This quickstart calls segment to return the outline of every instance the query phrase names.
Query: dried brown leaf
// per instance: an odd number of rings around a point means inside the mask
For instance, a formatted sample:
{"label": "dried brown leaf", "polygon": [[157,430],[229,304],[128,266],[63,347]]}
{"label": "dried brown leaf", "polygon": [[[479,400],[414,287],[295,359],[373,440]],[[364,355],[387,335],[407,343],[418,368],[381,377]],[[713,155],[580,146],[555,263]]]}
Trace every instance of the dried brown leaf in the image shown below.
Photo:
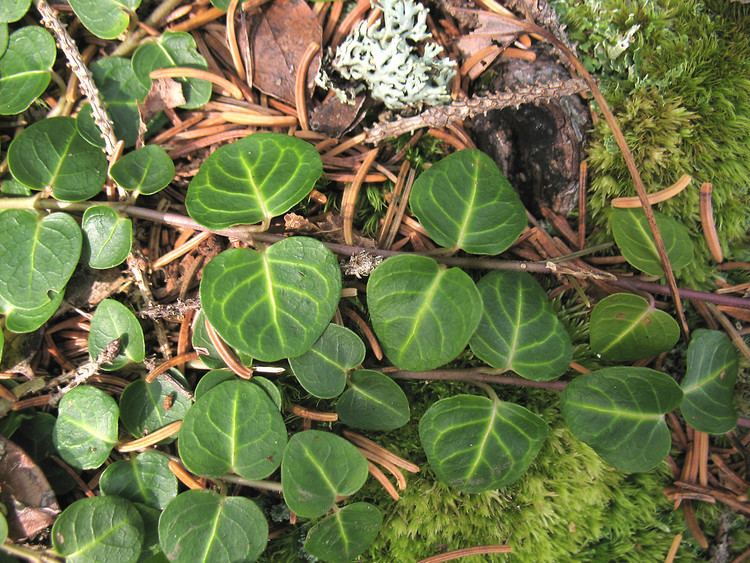
{"label": "dried brown leaf", "polygon": [[314,108],[309,121],[312,129],[330,136],[339,137],[352,128],[360,116],[360,112],[365,100],[365,96],[358,96],[354,99],[352,104],[347,104],[342,102],[335,96],[330,96]]}
{"label": "dried brown leaf", "polygon": [[175,80],[170,78],[159,78],[153,80],[151,88],[144,101],[138,107],[143,122],[146,123],[156,114],[167,109],[173,109],[186,103],[181,84]]}
{"label": "dried brown leaf", "polygon": [[524,31],[524,22],[519,20],[501,19],[486,11],[470,10],[460,10],[470,21],[475,22],[475,29],[470,33],[461,37],[456,44],[465,60],[479,51],[492,45],[496,45],[504,48],[513,43],[519,34]]}

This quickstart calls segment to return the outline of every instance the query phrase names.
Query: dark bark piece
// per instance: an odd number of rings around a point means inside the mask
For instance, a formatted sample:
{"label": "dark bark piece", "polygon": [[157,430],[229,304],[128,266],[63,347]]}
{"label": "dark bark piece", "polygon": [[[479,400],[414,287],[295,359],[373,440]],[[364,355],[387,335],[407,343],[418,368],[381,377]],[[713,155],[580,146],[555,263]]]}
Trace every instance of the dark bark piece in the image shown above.
{"label": "dark bark piece", "polygon": [[354,99],[352,104],[347,104],[342,102],[335,96],[329,96],[322,102],[315,106],[311,114],[309,122],[312,129],[330,136],[339,137],[345,133],[353,127],[361,116],[360,111],[365,101],[365,96],[358,96]]}
{"label": "dark bark piece", "polygon": [[[303,0],[276,0],[269,5],[256,20],[252,41],[253,73],[253,84],[263,92],[292,105],[295,101],[295,79],[301,58],[310,43],[322,44],[322,28],[310,6]],[[308,89],[312,87],[321,62],[320,52],[317,53],[309,67],[307,78]]]}
{"label": "dark bark piece", "polygon": [[60,510],[55,496],[44,474],[28,455],[18,446],[0,435],[0,497],[7,510],[7,516],[10,538],[16,541],[34,537],[53,523]]}
{"label": "dark bark piece", "polygon": [[[526,206],[534,212],[545,206],[562,215],[567,215],[577,203],[580,161],[585,157],[584,148],[591,121],[588,107],[578,95],[554,99],[542,105],[529,105],[489,112],[486,116],[473,119],[469,125],[479,148],[493,157],[519,193]],[[503,60],[494,69],[497,75],[492,84],[492,91],[505,91],[526,85],[539,84],[570,78],[567,71],[544,47],[539,47],[537,61],[530,62],[517,59]]]}

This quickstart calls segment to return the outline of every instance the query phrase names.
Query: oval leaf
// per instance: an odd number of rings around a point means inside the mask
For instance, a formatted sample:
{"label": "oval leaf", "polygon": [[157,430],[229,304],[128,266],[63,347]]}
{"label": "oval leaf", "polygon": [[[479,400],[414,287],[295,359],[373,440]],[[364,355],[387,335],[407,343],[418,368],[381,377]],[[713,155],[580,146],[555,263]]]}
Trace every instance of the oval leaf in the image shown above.
{"label": "oval leaf", "polygon": [[166,187],[173,180],[175,173],[175,168],[172,160],[164,149],[157,145],[149,145],[127,154],[117,161],[112,167],[110,173],[117,184],[128,191],[136,191],[145,195],[151,195],[157,193]]}
{"label": "oval leaf", "polygon": [[20,182],[35,190],[42,190],[51,186],[54,198],[63,201],[81,201],[91,198],[99,193],[106,179],[107,161],[101,150],[84,140],[77,131],[74,119],[67,117],[55,117],[41,120],[30,126],[14,139],[8,151],[8,163],[12,174]]}
{"label": "oval leaf", "polygon": [[[132,58],[132,68],[141,83],[146,89],[150,89],[151,81],[149,74],[154,70],[179,66],[203,69],[208,69],[207,61],[198,51],[194,40],[190,34],[183,32],[172,32],[166,31],[156,40],[144,42],[138,48]],[[196,109],[206,104],[210,99],[212,91],[211,83],[202,79],[188,78],[181,81],[183,85],[183,93],[186,103],[179,107],[186,109]]]}
{"label": "oval leaf", "polygon": [[268,133],[256,133],[218,149],[202,164],[198,173],[190,183],[186,200],[187,212],[199,223],[212,229],[219,229],[239,224],[250,224],[265,221],[284,213],[301,201],[309,194],[322,173],[322,163],[316,148],[304,141],[284,134]]}
{"label": "oval leaf", "polygon": [[[6,50],[8,45],[9,36],[8,25],[5,23],[0,23],[0,57],[2,57]],[[1,191],[6,194],[4,187]]]}
{"label": "oval leaf", "polygon": [[[610,216],[610,222],[615,240],[623,255],[630,265],[648,274],[659,277],[664,275],[656,247],[643,210],[639,209],[613,209]],[[672,267],[675,272],[688,265],[693,259],[693,243],[689,232],[685,226],[668,216],[654,211],[656,222],[660,232]]]}
{"label": "oval leaf", "polygon": [[540,381],[552,380],[565,373],[572,358],[572,346],[568,333],[553,311],[546,293],[530,274],[523,272],[495,271],[483,277],[478,284],[484,307],[481,321],[470,342],[473,353],[483,361],[495,368],[512,370],[525,378]]}
{"label": "oval leaf", "polygon": [[268,525],[263,513],[252,500],[242,497],[223,497],[208,490],[192,490],[180,494],[166,507],[159,521],[158,529],[160,546],[169,560],[176,563],[227,563],[256,561],[264,550],[268,539]]}
{"label": "oval leaf", "polygon": [[277,361],[284,358],[298,356],[309,350],[328,325],[340,298],[341,286],[341,274],[336,258],[320,241],[306,237],[290,237],[274,244],[262,252],[246,249],[229,249],[213,259],[204,270],[200,288],[200,295],[204,313],[211,324],[226,342],[239,351],[263,361]]}
{"label": "oval leaf", "polygon": [[118,407],[113,398],[97,388],[86,385],[80,385],[63,396],[58,408],[58,415],[53,434],[54,444],[62,459],[76,469],[95,469],[103,464],[117,441],[118,433]]}
{"label": "oval leaf", "polygon": [[135,380],[124,389],[120,399],[120,416],[125,427],[132,436],[139,438],[178,420],[182,420],[192,404],[184,389],[178,387],[177,383],[169,378],[161,377],[149,383],[142,379]]}
{"label": "oval leaf", "polygon": [[548,432],[547,424],[537,415],[516,404],[472,395],[459,395],[440,400],[431,406],[420,420],[419,431],[420,439],[428,460],[438,479],[464,492],[474,493],[495,489],[512,483],[521,477],[536,457],[546,439]]}
{"label": "oval leaf", "polygon": [[309,351],[298,357],[289,359],[289,363],[294,375],[302,387],[313,396],[326,399],[336,397],[341,394],[344,390],[348,373],[364,361],[366,351],[364,343],[354,332],[344,327],[334,324],[330,324]]}
{"label": "oval leaf", "polygon": [[410,197],[410,206],[429,235],[438,245],[448,248],[461,249],[474,254],[499,254],[511,246],[527,225],[525,210],[517,194],[490,157],[476,149],[466,149],[454,153],[444,158],[422,173],[414,183]]}
{"label": "oval leaf", "polygon": [[[51,35],[41,27],[29,26],[20,29],[11,34],[5,52],[0,59],[0,115],[13,115],[25,111],[37,97],[45,91],[50,81],[52,67],[56,59],[56,45]],[[0,11],[2,11],[7,0],[0,1]]]}
{"label": "oval leaf", "polygon": [[282,417],[277,407],[261,387],[250,382],[236,380],[221,383],[204,394],[186,414],[179,435],[178,447],[180,456],[187,469],[197,474],[212,477],[218,477],[233,472],[247,479],[263,479],[277,469],[281,461],[286,441],[286,428]]}
{"label": "oval leaf", "polygon": [[346,506],[320,521],[308,532],[304,545],[305,551],[322,561],[333,563],[347,563],[354,560],[368,549],[377,537],[383,522],[383,513],[376,507],[366,502],[358,502]]}
{"label": "oval leaf", "polygon": [[651,306],[646,299],[634,294],[622,293],[609,296],[597,303],[592,312],[590,324],[590,343],[592,351],[607,359],[617,361],[630,361],[649,357],[671,349],[678,341],[680,332],[678,324],[670,315]]}
{"label": "oval leaf", "polygon": [[69,563],[89,563],[95,561],[104,561],[120,563],[136,563],[139,558],[144,540],[144,525],[140,514],[132,504],[123,498],[111,496],[98,496],[79,500],[70,505],[56,520],[52,529],[52,540],[55,550]]}
{"label": "oval leaf", "polygon": [[28,333],[36,331],[50,319],[59,308],[64,297],[64,291],[60,291],[47,303],[39,307],[28,309],[20,308],[0,300],[0,306],[4,315],[6,315],[5,322],[5,326],[9,331],[17,333]]}
{"label": "oval leaf", "polygon": [[101,369],[109,371],[119,370],[130,362],[139,363],[145,359],[145,345],[143,331],[139,321],[128,307],[112,299],[105,299],[98,306],[92,318],[88,342],[88,348],[91,358],[95,359],[115,339],[120,339],[120,350],[116,357],[110,362],[102,364]]}
{"label": "oval leaf", "polygon": [[91,33],[103,39],[115,39],[127,30],[130,20],[130,16],[139,6],[142,0],[70,0],[70,5],[82,23]]}
{"label": "oval leaf", "polygon": [[665,414],[677,408],[682,398],[682,391],[672,378],[665,374],[648,368],[630,367],[610,367],[577,378],[567,385],[561,396],[561,410],[566,423],[577,438],[587,443],[606,461],[622,471],[631,472],[647,471],[658,465],[668,454],[671,446],[671,436],[665,421]]}
{"label": "oval leaf", "polygon": [[374,330],[389,360],[400,369],[420,371],[434,369],[456,358],[464,349],[479,323],[481,315],[481,297],[474,283],[466,273],[457,268],[445,268],[429,257],[401,255],[389,258],[376,268],[369,279],[367,287],[367,302]]}
{"label": "oval leaf", "polygon": [[177,495],[178,484],[175,476],[169,469],[167,456],[153,451],[146,451],[130,459],[118,461],[108,466],[101,475],[100,482],[100,490],[103,495],[116,496],[124,498],[131,502],[144,504],[150,507],[161,510]]}
{"label": "oval leaf", "polygon": [[366,480],[368,473],[367,461],[357,448],[345,439],[331,433],[313,430],[309,430],[293,435],[285,449],[281,468],[284,499],[290,509],[300,516],[308,518],[315,518],[324,514],[333,506],[338,496],[348,496],[358,491]]}
{"label": "oval leaf", "polygon": [[[226,381],[235,381],[237,377],[230,369],[216,369],[208,372],[200,378],[196,386],[194,394],[195,400],[199,399],[211,389]],[[282,397],[279,388],[270,380],[261,376],[254,375],[250,382],[257,385],[263,389],[280,411],[282,407]]]}
{"label": "oval leaf", "polygon": [[379,372],[370,370],[358,370],[352,374],[349,383],[349,387],[339,399],[335,408],[341,421],[345,424],[352,427],[368,430],[390,431],[407,424],[410,418],[410,409],[408,400],[404,392],[393,379]]}
{"label": "oval leaf", "polygon": [[79,226],[72,217],[64,213],[53,213],[42,218],[35,211],[11,209],[0,213],[0,298],[19,309],[35,309],[46,306],[61,293],[75,270],[81,253],[82,235]]}
{"label": "oval leaf", "polygon": [[96,269],[105,269],[114,267],[124,262],[131,250],[133,234],[132,222],[129,218],[119,215],[115,210],[108,206],[101,205],[89,207],[84,213],[82,223],[84,238],[83,254],[90,267]]}
{"label": "oval leaf", "polygon": [[21,19],[25,15],[29,8],[32,0],[4,0],[0,5],[0,22],[12,23]]}
{"label": "oval leaf", "polygon": [[696,430],[713,434],[722,434],[733,429],[737,421],[737,414],[734,407],[734,387],[737,379],[739,358],[735,347],[723,331],[699,329],[694,332],[688,348],[687,359],[687,371],[681,385],[684,396],[680,409],[686,421]]}

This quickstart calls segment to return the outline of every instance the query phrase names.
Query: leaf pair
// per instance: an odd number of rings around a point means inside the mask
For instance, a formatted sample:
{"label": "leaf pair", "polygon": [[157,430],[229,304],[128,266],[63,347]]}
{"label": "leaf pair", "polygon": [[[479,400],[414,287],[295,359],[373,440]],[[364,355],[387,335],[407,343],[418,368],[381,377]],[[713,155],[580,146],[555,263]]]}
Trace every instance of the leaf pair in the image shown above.
{"label": "leaf pair", "polygon": [[[51,79],[51,71],[56,59],[56,45],[51,35],[41,27],[33,26],[24,27],[15,31],[8,38],[8,29],[6,23],[0,23],[0,115],[14,115],[25,111],[46,89]],[[4,0],[0,5],[0,22],[20,19],[29,7],[29,0]]]}

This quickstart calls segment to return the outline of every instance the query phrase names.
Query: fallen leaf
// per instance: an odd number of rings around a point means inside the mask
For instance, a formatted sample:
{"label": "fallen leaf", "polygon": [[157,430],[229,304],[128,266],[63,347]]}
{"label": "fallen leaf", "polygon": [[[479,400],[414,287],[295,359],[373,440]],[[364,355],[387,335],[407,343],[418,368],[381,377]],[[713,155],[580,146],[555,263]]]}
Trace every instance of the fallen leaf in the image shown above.
{"label": "fallen leaf", "polygon": [[330,136],[339,137],[347,132],[358,120],[359,114],[365,100],[365,96],[358,96],[354,99],[352,104],[347,104],[342,102],[335,96],[329,96],[314,108],[311,114],[309,122],[312,129]]}
{"label": "fallen leaf", "polygon": [[0,435],[0,497],[7,510],[7,516],[10,538],[16,541],[34,537],[53,523],[60,510],[55,496],[45,475],[27,454],[18,446]]}
{"label": "fallen leaf", "polygon": [[[313,11],[304,0],[275,0],[257,18],[252,41],[253,71],[253,84],[264,93],[293,105],[295,101],[295,79],[298,66],[305,51],[310,43],[322,44],[322,28]],[[321,58],[318,52],[310,65],[307,76],[307,86],[312,89],[320,64]]]}
{"label": "fallen leaf", "polygon": [[170,78],[153,79],[150,90],[144,101],[138,105],[138,108],[143,122],[148,123],[153,116],[167,109],[173,109],[186,103],[181,84],[175,80]]}
{"label": "fallen leaf", "polygon": [[465,60],[475,53],[492,45],[496,45],[502,48],[506,47],[513,43],[519,34],[525,31],[524,21],[503,18],[489,12],[476,10],[460,10],[462,16],[466,17],[466,21],[471,21],[474,28],[472,32],[461,37],[457,43],[458,47]]}

